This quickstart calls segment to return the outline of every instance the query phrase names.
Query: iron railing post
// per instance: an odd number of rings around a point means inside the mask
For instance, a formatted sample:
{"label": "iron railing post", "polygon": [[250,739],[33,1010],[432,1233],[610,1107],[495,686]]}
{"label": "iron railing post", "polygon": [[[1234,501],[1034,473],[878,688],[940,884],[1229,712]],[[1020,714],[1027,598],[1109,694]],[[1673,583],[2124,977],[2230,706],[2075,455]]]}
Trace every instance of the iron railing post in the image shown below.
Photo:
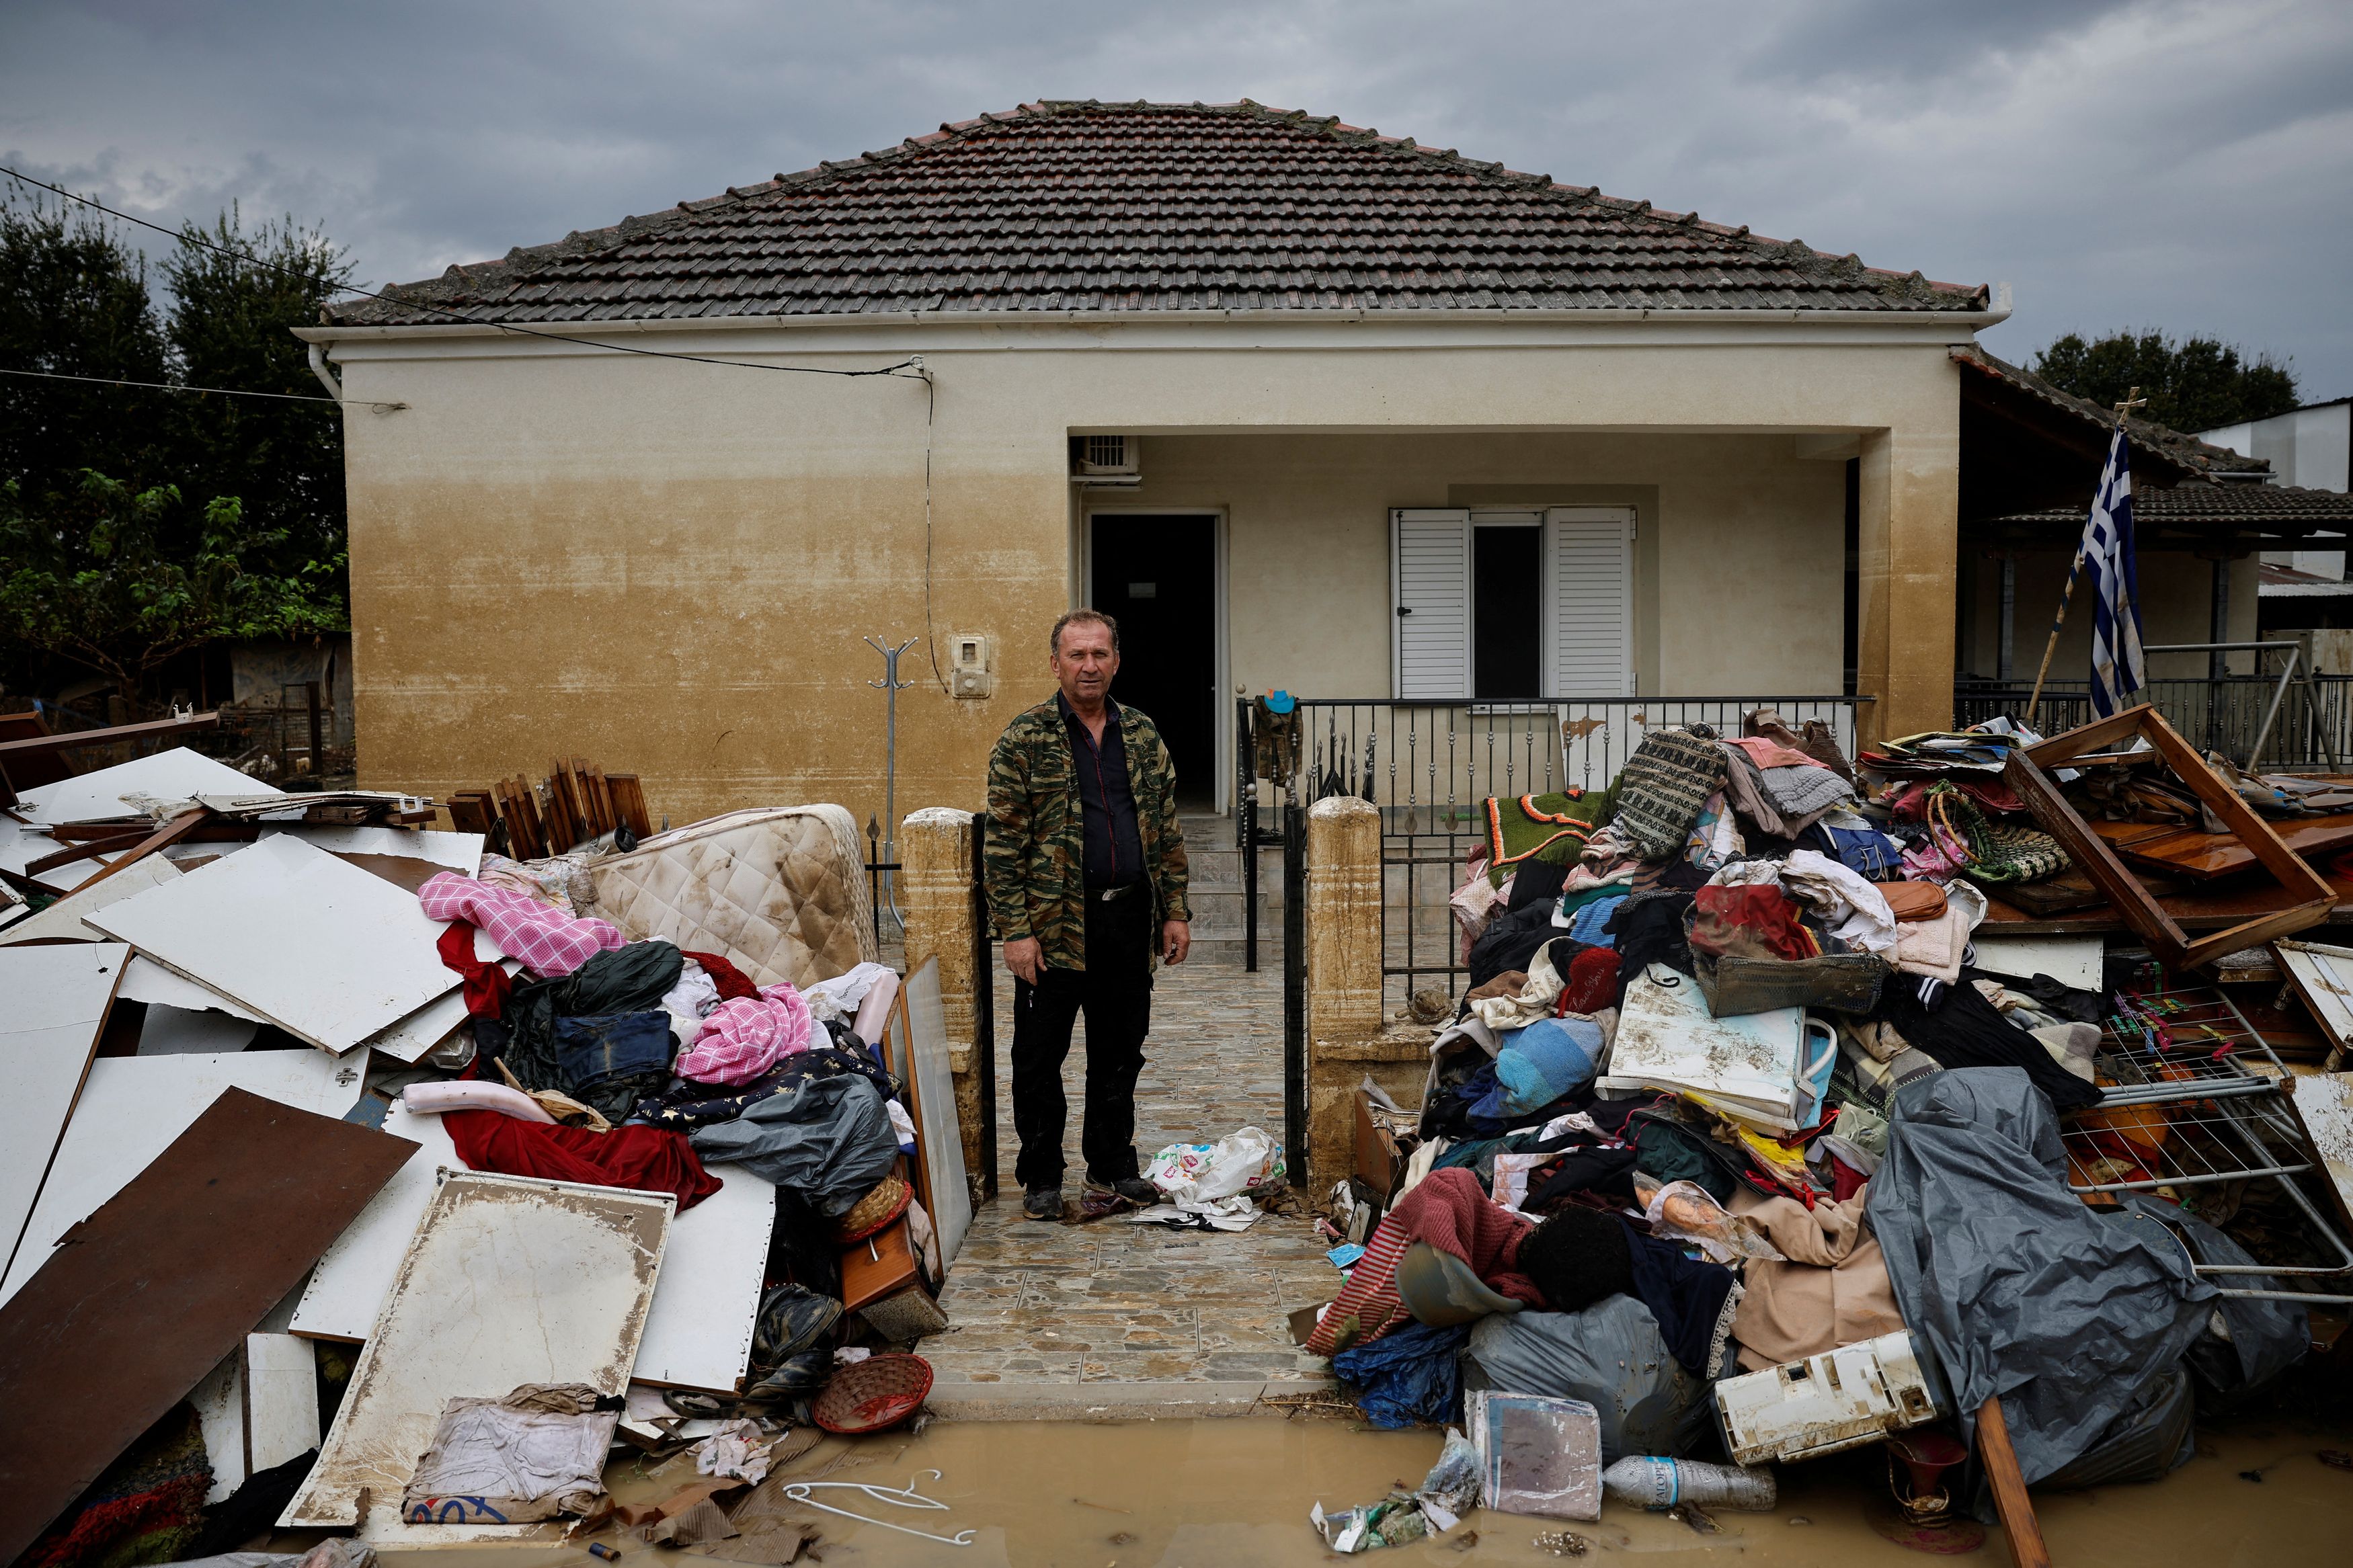
{"label": "iron railing post", "polygon": [[1307,1029],[1305,980],[1306,954],[1305,920],[1306,848],[1305,809],[1293,797],[1283,807],[1284,959],[1283,963],[1284,1142],[1291,1184],[1303,1187],[1307,1181]]}

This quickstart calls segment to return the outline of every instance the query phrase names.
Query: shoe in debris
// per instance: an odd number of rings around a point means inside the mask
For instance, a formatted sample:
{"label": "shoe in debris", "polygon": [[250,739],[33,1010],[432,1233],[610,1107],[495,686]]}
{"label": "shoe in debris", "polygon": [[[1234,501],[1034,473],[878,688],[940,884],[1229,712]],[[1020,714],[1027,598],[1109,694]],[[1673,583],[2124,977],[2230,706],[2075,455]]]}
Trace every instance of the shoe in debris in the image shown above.
{"label": "shoe in debris", "polygon": [[1063,1205],[1060,1186],[1057,1185],[1030,1188],[1023,1202],[1023,1214],[1025,1218],[1035,1220],[1060,1220]]}

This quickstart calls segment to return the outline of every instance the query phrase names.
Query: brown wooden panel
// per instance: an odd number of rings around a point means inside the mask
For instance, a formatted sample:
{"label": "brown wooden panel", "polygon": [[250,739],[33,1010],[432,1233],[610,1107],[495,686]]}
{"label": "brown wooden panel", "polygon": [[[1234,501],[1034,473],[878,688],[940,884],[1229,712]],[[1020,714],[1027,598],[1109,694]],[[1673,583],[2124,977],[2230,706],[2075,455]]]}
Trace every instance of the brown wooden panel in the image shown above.
{"label": "brown wooden panel", "polygon": [[0,1408],[49,1415],[0,1423],[0,1562],[13,1561],[116,1457],[237,1348],[417,1148],[413,1142],[231,1089],[114,1197],[66,1234],[45,1264],[0,1310]]}

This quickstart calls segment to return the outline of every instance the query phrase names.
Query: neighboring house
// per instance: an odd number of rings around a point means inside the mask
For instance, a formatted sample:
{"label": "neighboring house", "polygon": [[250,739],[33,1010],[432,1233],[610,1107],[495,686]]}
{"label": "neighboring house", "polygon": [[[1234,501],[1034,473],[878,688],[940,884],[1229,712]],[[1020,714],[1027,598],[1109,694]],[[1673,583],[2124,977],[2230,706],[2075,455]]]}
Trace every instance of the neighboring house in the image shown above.
{"label": "neighboring house", "polygon": [[[1976,351],[1957,355],[1970,372],[1963,384],[1960,667],[1965,681],[2031,685],[2086,519],[2091,489],[2116,426],[2113,412],[2058,390],[2031,373]],[[2150,645],[2250,641],[2274,628],[2274,556],[2342,539],[2353,526],[2353,496],[2277,484],[2270,461],[2137,418],[2127,421],[2145,636]],[[2063,683],[2080,683],[2086,676],[2092,620],[2078,581],[2078,612],[2068,617],[2052,668]],[[2153,656],[2151,674],[2173,679],[2205,675],[2212,656],[2201,652]],[[2256,659],[2243,653],[2231,658],[2232,670],[2252,674]]]}
{"label": "neighboring house", "polygon": [[[2341,398],[2301,407],[2282,415],[2202,432],[2201,438],[2268,462],[2281,485],[2342,494],[2353,490],[2353,398]],[[2263,558],[2262,621],[2267,630],[2353,626],[2353,584],[2346,584],[2346,552],[2338,550],[2266,552]]]}
{"label": "neighboring house", "polygon": [[[1986,287],[1946,284],[1305,115],[1258,106],[1038,103],[400,288],[397,302],[351,301],[301,336],[327,349],[349,397],[406,405],[346,421],[357,714],[368,781],[445,791],[575,753],[639,773],[673,819],[761,801],[824,798],[880,809],[881,662],[861,638],[922,638],[901,667],[899,802],[977,804],[987,749],[1012,713],[1047,694],[1046,627],[1064,607],[1092,602],[1121,616],[1127,663],[1117,692],[1155,714],[1202,804],[1226,804],[1237,692],[1439,700],[1863,693],[1865,730],[1894,735],[1947,724],[1954,700],[1962,496],[2002,512],[2089,500],[2102,443],[2078,407],[1994,420],[1997,439],[2036,445],[2049,472],[1967,475],[1974,334],[2008,313]],[[898,373],[859,379],[715,367],[644,352],[811,369]],[[2152,456],[2144,485],[2173,483],[2197,467]]]}

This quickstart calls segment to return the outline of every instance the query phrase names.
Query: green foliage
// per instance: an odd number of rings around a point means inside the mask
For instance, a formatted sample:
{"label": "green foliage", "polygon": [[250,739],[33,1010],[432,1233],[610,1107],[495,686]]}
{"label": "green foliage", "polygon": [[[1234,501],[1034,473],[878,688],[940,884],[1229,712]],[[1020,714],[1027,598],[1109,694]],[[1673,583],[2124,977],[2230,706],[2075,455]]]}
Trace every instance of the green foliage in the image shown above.
{"label": "green foliage", "polygon": [[[0,203],[0,367],[156,383],[167,378],[169,349],[150,299],[144,258],[107,226],[14,197]],[[173,395],[136,393],[115,387],[0,376],[0,479],[16,479],[32,498],[69,493],[86,467],[138,479],[157,472],[165,463],[156,402]]]}
{"label": "green foliage", "polygon": [[[0,376],[0,684],[20,689],[36,671],[69,679],[58,658],[110,676],[135,699],[165,662],[210,642],[343,629],[348,625],[341,413],[332,403],[280,401]],[[0,368],[320,397],[294,327],[310,324],[351,277],[344,257],[320,233],[283,220],[248,230],[233,209],[207,229],[190,224],[159,269],[170,307],[158,312],[143,255],[111,226],[13,193],[0,197]],[[270,263],[256,267],[202,242]]]}
{"label": "green foliage", "polygon": [[2061,390],[2111,408],[2137,385],[2148,405],[2135,414],[2189,434],[2286,412],[2298,405],[2297,385],[2290,366],[2264,353],[2249,361],[2240,349],[2210,337],[2194,336],[2177,342],[2161,332],[2126,330],[2088,342],[2074,332],[2059,338],[2041,353],[2031,369]]}
{"label": "green foliage", "polygon": [[[234,208],[207,230],[190,225],[160,271],[174,300],[164,326],[179,378],[187,384],[318,396],[322,390],[308,367],[306,347],[289,329],[318,322],[320,308],[350,280],[351,267],[323,235],[283,220],[245,231]],[[342,549],[344,506],[340,416],[323,405],[177,394],[167,398],[176,467],[171,478],[193,495],[237,496],[259,525],[285,535],[291,555],[278,563],[288,572]],[[271,264],[253,266],[195,242],[203,241]]]}
{"label": "green foliage", "polygon": [[282,532],[249,522],[237,499],[216,499],[191,519],[174,486],[137,489],[88,469],[62,505],[28,506],[18,481],[0,483],[0,638],[84,661],[133,692],[165,661],[210,641],[292,637],[349,629],[342,585],[346,561],[340,553],[286,574],[248,569],[247,560],[267,557],[284,542]]}

